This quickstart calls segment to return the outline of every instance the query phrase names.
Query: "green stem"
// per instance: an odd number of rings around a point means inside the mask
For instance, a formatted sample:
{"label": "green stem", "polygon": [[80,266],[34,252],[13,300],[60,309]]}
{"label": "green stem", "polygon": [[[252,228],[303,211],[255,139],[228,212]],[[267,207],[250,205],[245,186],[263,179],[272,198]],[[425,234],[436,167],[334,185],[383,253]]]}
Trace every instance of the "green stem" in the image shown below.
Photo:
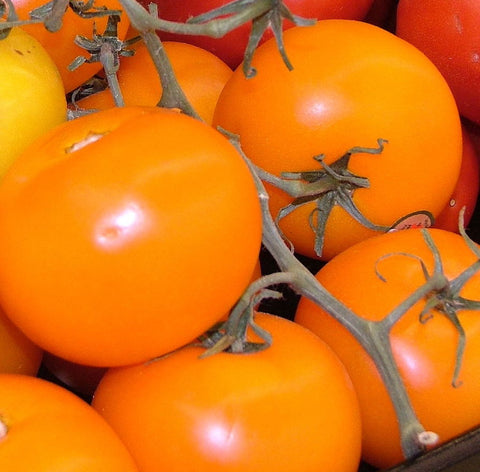
{"label": "green stem", "polygon": [[157,71],[159,75],[162,87],[162,94],[158,106],[169,108],[178,108],[188,115],[200,120],[201,118],[191,105],[182,89],[179,85],[174,72],[170,61],[162,43],[158,36],[154,31],[146,29],[147,30],[138,30],[151,56]]}
{"label": "green stem", "polygon": [[[406,459],[412,459],[425,451],[424,443],[435,437],[434,433],[426,432],[416,415],[401,377],[393,355],[389,336],[390,326],[393,316],[384,322],[377,322],[364,319],[359,317],[329,293],[287,247],[278,232],[269,210],[268,201],[268,196],[262,181],[256,174],[254,168],[241,149],[236,139],[231,140],[249,166],[256,184],[262,208],[263,218],[263,244],[275,259],[280,269],[290,275],[292,288],[301,295],[307,297],[319,306],[328,312],[352,334],[371,357],[377,368],[391,399],[394,408],[397,415],[400,432],[402,450]],[[429,281],[405,301],[402,309],[407,309],[432,290],[434,283]]]}

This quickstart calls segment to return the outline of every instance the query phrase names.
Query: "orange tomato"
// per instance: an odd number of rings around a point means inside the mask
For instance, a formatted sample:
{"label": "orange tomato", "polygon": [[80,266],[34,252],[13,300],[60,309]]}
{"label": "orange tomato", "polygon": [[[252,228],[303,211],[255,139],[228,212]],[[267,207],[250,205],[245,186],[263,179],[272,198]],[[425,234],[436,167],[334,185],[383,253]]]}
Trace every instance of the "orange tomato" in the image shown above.
{"label": "orange tomato", "polygon": [[[64,14],[62,27],[54,33],[48,31],[42,23],[21,26],[22,28],[38,40],[49,53],[59,70],[67,93],[75,89],[102,69],[101,62],[85,63],[72,72],[67,67],[79,56],[89,57],[88,52],[75,44],[74,40],[77,35],[93,39],[94,24],[98,34],[103,34],[107,23],[107,17],[83,18],[79,15],[69,6]],[[20,19],[28,19],[31,11],[45,4],[45,0],[15,0],[14,4],[16,12]],[[121,2],[117,0],[93,0],[90,11],[105,7],[111,10],[122,10]],[[119,40],[124,39],[128,30],[130,22],[126,14],[121,14],[121,20],[117,25]]]}
{"label": "orange tomato", "polygon": [[159,471],[182,472],[194,468],[196,472],[217,471],[238,472],[248,470],[287,472],[325,471],[357,472],[360,452],[360,424],[357,400],[345,370],[331,350],[314,335],[292,322],[272,315],[258,314],[254,320],[273,335],[273,344],[263,351],[247,354],[221,353],[200,360],[204,348],[190,346],[144,364],[110,369],[101,380],[91,403],[109,422],[127,446],[143,472]]}
{"label": "orange tomato", "polygon": [[230,142],[210,126],[180,113],[159,108],[122,107],[91,114],[65,123],[45,136],[18,158],[0,184],[0,298],[7,315],[32,339],[47,351],[76,363],[101,366],[130,364],[143,361],[177,348],[197,337],[228,312],[248,284],[258,260],[261,241],[261,217],[258,196],[248,167]]}
{"label": "orange tomato", "polygon": [[[391,343],[395,359],[415,412],[426,430],[437,433],[441,444],[480,424],[480,413],[478,407],[480,400],[480,319],[477,311],[459,308],[457,315],[466,333],[466,346],[458,380],[462,384],[454,388],[453,383],[459,334],[453,323],[441,312],[432,307],[428,312],[429,319],[421,323],[420,315],[427,301],[421,299],[391,329]],[[381,320],[426,281],[419,260],[406,254],[421,258],[430,274],[433,268],[433,256],[422,236],[420,229],[409,229],[380,235],[356,244],[326,263],[316,276],[320,283],[333,295],[361,317],[371,320]],[[305,298],[301,298],[294,321],[313,331],[330,345],[347,368],[359,397],[362,417],[363,458],[377,468],[386,469],[403,460],[397,422],[391,401],[373,362],[354,337],[325,311]],[[478,259],[458,234],[432,228],[428,230],[440,252],[445,275],[451,281]],[[478,271],[460,290],[460,297],[478,300],[480,291],[480,275]]]}
{"label": "orange tomato", "polygon": [[[218,97],[226,82],[232,74],[232,70],[218,58],[211,53],[198,47],[184,43],[164,42],[164,47],[169,58],[180,86],[195,110],[203,120],[210,124]],[[140,43],[135,49],[135,56],[121,58],[120,66],[117,76],[124,101],[126,105],[149,106],[156,106],[161,98],[162,88],[158,73],[148,51],[144,43]],[[94,109],[106,109],[115,105],[111,91],[108,89],[98,92],[80,100],[76,104],[79,108]]]}
{"label": "orange tomato", "polygon": [[76,472],[138,472],[136,465],[121,441],[104,419],[90,406],[70,392],[57,385],[35,377],[12,374],[0,374],[0,460],[2,470],[20,472],[50,472],[54,470],[65,470]]}
{"label": "orange tomato", "polygon": [[[237,69],[225,86],[218,100],[213,123],[239,135],[241,144],[246,154],[256,165],[277,176],[284,172],[303,172],[321,170],[321,164],[313,158],[322,154],[327,165],[331,165],[349,150],[357,146],[375,149],[379,138],[388,140],[381,154],[354,153],[350,158],[347,171],[369,180],[369,188],[343,188],[363,215],[372,223],[388,228],[405,215],[419,211],[436,216],[446,205],[454,188],[460,169],[462,146],[460,119],[452,93],[437,68],[416,48],[381,28],[362,22],[350,20],[323,20],[310,27],[294,27],[284,33],[285,48],[293,67],[293,71],[288,70],[280,57],[275,42],[270,40],[257,49],[253,62],[257,75],[246,79],[241,68]],[[324,247],[320,257],[326,260],[355,243],[379,233],[357,222],[341,206],[335,205],[326,223]],[[314,249],[315,235],[312,226],[323,211],[317,205],[318,199],[299,206],[280,220],[280,228],[298,253],[311,257],[320,256]],[[283,191],[268,185],[272,215],[293,202],[293,198]],[[335,194],[335,187],[326,197]]]}
{"label": "orange tomato", "polygon": [[35,344],[22,333],[9,319],[0,308],[0,373],[13,373],[28,375],[36,375],[39,369],[42,360],[43,350]]}

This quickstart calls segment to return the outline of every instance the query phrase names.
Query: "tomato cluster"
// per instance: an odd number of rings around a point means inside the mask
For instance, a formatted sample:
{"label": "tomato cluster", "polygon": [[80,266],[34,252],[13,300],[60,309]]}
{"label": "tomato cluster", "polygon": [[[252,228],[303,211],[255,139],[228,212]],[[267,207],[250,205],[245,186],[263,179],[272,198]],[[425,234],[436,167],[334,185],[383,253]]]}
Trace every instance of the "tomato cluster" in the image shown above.
{"label": "tomato cluster", "polygon": [[0,419],[0,463],[8,470],[46,472],[60,467],[77,472],[223,471],[356,472],[361,467],[385,469],[424,453],[429,446],[423,436],[440,445],[479,425],[480,298],[478,201],[480,185],[480,120],[477,3],[467,0],[282,0],[200,0],[181,2],[132,0],[76,1],[22,0],[0,4],[0,124]]}

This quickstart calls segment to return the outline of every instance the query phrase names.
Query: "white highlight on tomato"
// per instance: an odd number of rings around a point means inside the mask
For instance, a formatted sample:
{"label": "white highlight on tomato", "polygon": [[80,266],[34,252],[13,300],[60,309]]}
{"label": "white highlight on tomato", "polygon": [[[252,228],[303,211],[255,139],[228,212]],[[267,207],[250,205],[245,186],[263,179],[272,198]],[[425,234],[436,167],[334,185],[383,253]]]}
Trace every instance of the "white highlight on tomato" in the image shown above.
{"label": "white highlight on tomato", "polygon": [[8,429],[6,424],[0,419],[0,441],[6,437],[7,435]]}

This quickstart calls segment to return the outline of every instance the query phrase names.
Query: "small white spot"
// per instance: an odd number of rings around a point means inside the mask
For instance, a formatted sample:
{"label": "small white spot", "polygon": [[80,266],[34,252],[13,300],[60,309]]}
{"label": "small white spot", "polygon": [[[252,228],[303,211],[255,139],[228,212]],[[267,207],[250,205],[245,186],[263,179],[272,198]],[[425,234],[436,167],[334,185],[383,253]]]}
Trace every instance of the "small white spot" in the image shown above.
{"label": "small white spot", "polygon": [[437,444],[439,440],[439,435],[433,432],[429,431],[424,431],[418,435],[418,439],[421,445],[426,446],[433,446]]}
{"label": "small white spot", "polygon": [[95,142],[102,138],[106,133],[103,133],[89,132],[85,138],[80,141],[73,144],[69,147],[65,149],[66,154],[67,153],[71,153],[79,150],[94,142]]}
{"label": "small white spot", "polygon": [[7,435],[8,429],[6,424],[0,419],[0,440],[4,439]]}
{"label": "small white spot", "polygon": [[480,54],[476,52],[473,52],[471,57],[472,61],[472,62],[476,63],[480,62]]}

